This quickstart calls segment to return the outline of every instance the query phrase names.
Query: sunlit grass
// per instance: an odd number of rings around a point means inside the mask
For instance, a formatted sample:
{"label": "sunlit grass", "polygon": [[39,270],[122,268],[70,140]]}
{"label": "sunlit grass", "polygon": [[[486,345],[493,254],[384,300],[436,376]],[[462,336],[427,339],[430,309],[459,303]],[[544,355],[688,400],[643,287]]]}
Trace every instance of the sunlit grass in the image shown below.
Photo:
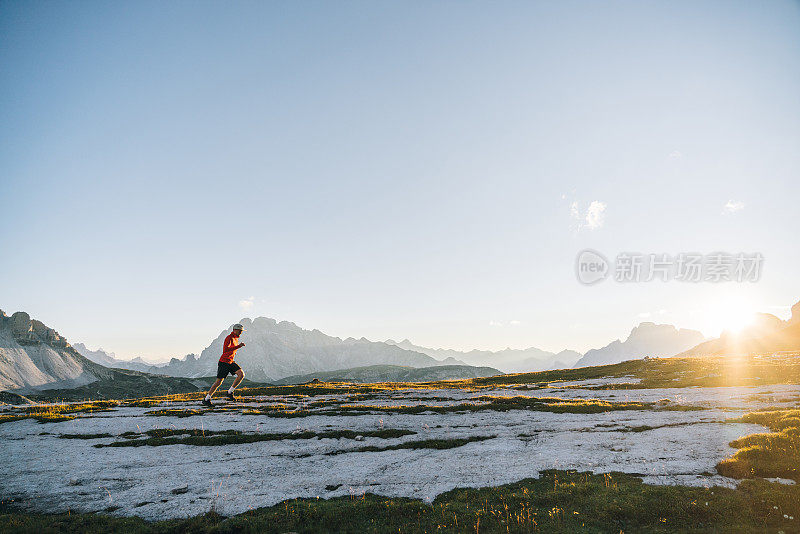
{"label": "sunlit grass", "polygon": [[782,477],[800,481],[800,410],[796,409],[751,412],[734,421],[759,424],[768,427],[773,432],[752,434],[732,441],[729,446],[739,449],[732,458],[726,459],[718,463],[717,469],[720,474],[734,478],[765,477]]}
{"label": "sunlit grass", "polygon": [[661,388],[748,386],[774,384],[794,384],[800,382],[800,358],[793,355],[753,355],[733,357],[656,358],[633,360],[616,364],[582,368],[511,374],[472,379],[468,381],[474,386],[511,384],[558,385],[559,381],[576,381],[608,378],[633,377],[641,380],[637,383],[611,384],[588,386],[587,389],[628,389]]}
{"label": "sunlit grass", "polygon": [[[759,480],[745,480],[738,489],[646,485],[635,477],[619,473],[597,474],[561,471],[544,471],[539,477],[497,487],[456,489],[442,494],[429,504],[417,499],[388,497],[371,494],[353,494],[332,498],[289,499],[270,507],[259,508],[226,519],[213,512],[189,518],[155,522],[97,514],[31,514],[8,509],[0,511],[0,531],[26,533],[53,531],[90,533],[109,532],[143,533],[168,532],[360,533],[442,533],[553,532],[557,533],[680,532],[702,533],[709,532],[757,533],[800,530],[800,487],[774,484]],[[340,485],[329,485],[330,490],[336,490]]]}
{"label": "sunlit grass", "polygon": [[88,402],[68,404],[44,404],[24,407],[13,410],[8,413],[0,414],[0,423],[29,419],[33,419],[42,423],[66,421],[77,418],[74,414],[113,411],[114,407],[119,405],[118,401],[101,400]]}

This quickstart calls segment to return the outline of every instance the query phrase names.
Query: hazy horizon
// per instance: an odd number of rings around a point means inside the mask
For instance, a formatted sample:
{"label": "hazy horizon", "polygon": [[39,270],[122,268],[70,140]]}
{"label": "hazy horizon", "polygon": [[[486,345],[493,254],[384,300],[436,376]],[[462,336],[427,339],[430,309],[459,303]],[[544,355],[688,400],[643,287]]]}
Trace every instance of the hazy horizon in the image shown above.
{"label": "hazy horizon", "polygon": [[[0,245],[5,252],[0,273],[0,309],[27,312],[74,342],[116,353],[118,358],[160,361],[201,351],[221,330],[244,316],[266,316],[342,338],[411,339],[416,345],[464,350],[536,347],[554,352],[602,347],[644,320],[698,330],[708,337],[742,325],[751,312],[768,312],[785,319],[800,296],[800,252],[795,235],[800,163],[800,3],[790,2],[484,2],[391,4],[366,2],[184,3],[0,3],[0,123]],[[586,248],[605,254],[758,253],[764,257],[760,278],[752,282],[606,281],[587,287],[575,278],[576,255]]]}
{"label": "hazy horizon", "polygon": [[[584,354],[589,350],[601,348],[617,340],[625,341],[631,330],[643,323],[653,323],[657,325],[670,324],[647,319],[643,319],[630,328],[627,333],[617,338],[609,339],[601,345],[594,346],[579,350],[569,347],[557,349],[546,348],[535,344],[524,346],[510,346],[495,348],[488,348],[472,347],[468,348],[429,346],[423,345],[407,337],[376,339],[367,339],[374,342],[385,342],[391,340],[398,343],[408,341],[417,346],[424,347],[428,349],[449,350],[464,352],[475,350],[497,352],[505,350],[522,350],[534,348],[556,353],[569,350]],[[181,355],[175,355],[165,358],[158,359],[146,356],[123,357],[100,346],[93,347],[83,342],[88,350],[101,350],[120,359],[128,360],[138,357],[152,363],[165,363],[174,357],[182,359],[191,354],[199,355],[217,336],[209,336],[207,343],[201,349]],[[264,318],[273,319],[277,322],[288,322],[293,323],[304,330],[315,330],[313,326],[298,324],[288,319],[277,319],[273,317],[259,316],[242,317],[236,322],[253,321],[258,318]],[[787,306],[785,313],[775,313],[756,310],[754,313],[770,313],[783,320],[788,320],[792,314]],[[360,339],[367,336],[347,335],[336,335],[322,330],[324,334],[344,340],[349,338]],[[718,337],[720,332],[709,335],[701,331],[706,339]],[[680,330],[686,328],[678,325],[671,325]],[[246,341],[246,331],[243,335],[243,340]],[[73,343],[83,343],[80,341],[69,341]],[[221,332],[226,332],[228,328],[223,328]]]}

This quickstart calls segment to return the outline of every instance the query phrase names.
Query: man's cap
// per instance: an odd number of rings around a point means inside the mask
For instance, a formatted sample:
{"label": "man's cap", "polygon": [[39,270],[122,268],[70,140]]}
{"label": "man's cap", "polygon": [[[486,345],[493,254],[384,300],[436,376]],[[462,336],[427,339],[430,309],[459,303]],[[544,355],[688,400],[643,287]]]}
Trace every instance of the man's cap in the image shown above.
{"label": "man's cap", "polygon": [[243,326],[242,325],[237,323],[238,324],[234,324],[232,328],[234,330],[244,330]]}

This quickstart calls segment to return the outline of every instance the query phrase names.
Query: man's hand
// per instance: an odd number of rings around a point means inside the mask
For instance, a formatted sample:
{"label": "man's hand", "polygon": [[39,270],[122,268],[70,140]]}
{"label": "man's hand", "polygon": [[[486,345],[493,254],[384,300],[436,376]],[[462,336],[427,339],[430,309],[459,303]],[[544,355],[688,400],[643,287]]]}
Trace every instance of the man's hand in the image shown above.
{"label": "man's hand", "polygon": [[241,348],[245,346],[245,343],[240,343],[238,346],[238,348]]}

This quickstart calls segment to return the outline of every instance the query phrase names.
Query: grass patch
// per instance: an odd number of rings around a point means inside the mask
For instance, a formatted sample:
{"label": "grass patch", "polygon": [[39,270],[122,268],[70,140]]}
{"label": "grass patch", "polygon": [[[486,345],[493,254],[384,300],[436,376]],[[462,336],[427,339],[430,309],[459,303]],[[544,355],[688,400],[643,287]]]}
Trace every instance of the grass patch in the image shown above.
{"label": "grass patch", "polygon": [[110,434],[106,433],[84,434],[77,433],[79,434],[60,434],[58,437],[62,439],[95,439],[108,438],[115,437]]}
{"label": "grass patch", "polygon": [[232,430],[213,431],[194,429],[153,429],[146,432],[147,438],[138,439],[93,445],[97,448],[115,447],[161,446],[172,445],[217,446],[241,444],[269,441],[301,439],[354,439],[358,437],[375,437],[387,439],[416,434],[412,431],[399,429],[385,429],[370,431],[337,430],[324,432],[310,432],[250,434]]}
{"label": "grass patch", "polygon": [[0,423],[6,423],[12,421],[18,421],[24,419],[34,419],[42,423],[56,423],[60,421],[68,421],[75,418],[77,413],[109,412],[119,405],[119,401],[92,401],[73,404],[40,404],[33,406],[27,406],[9,413],[0,415]]}
{"label": "grass patch", "polygon": [[161,399],[147,398],[141,399],[127,400],[123,402],[123,405],[129,407],[153,407],[161,405],[165,401]]}
{"label": "grass patch", "polygon": [[616,364],[582,368],[502,375],[474,379],[464,382],[476,386],[515,384],[534,384],[542,386],[552,382],[557,386],[559,381],[575,381],[627,376],[640,379],[639,383],[612,384],[592,386],[586,389],[632,389],[703,387],[751,386],[774,384],[795,384],[800,382],[800,358],[789,355],[782,356],[774,355],[769,356],[754,355],[738,357],[652,358],[645,360],[632,360]]}
{"label": "grass patch", "polygon": [[0,531],[17,533],[72,532],[92,533],[109,532],[153,533],[186,532],[343,533],[431,533],[553,532],[557,533],[678,532],[693,533],[716,532],[757,533],[782,531],[797,532],[800,524],[800,486],[785,486],[758,480],[744,480],[737,489],[646,485],[636,477],[618,473],[596,475],[568,471],[544,471],[539,478],[491,488],[458,489],[439,495],[430,505],[416,499],[388,497],[370,494],[322,499],[290,499],[270,507],[256,509],[228,518],[209,513],[186,519],[150,522],[137,518],[122,518],[101,514],[33,514],[7,508],[0,511]]}
{"label": "grass patch", "polygon": [[110,411],[115,407],[119,405],[119,401],[112,401],[102,400],[72,404],[52,404],[27,407],[22,410],[25,413],[37,415],[43,413],[61,413],[90,413],[95,412]]}
{"label": "grass patch", "polygon": [[156,410],[145,412],[145,415],[154,416],[172,416],[181,418],[194,416],[197,415],[203,415],[207,412],[205,410],[195,409],[186,409],[164,408],[165,409]]}
{"label": "grass patch", "polygon": [[58,422],[70,420],[76,418],[75,416],[48,412],[37,412],[39,413],[23,414],[6,414],[0,415],[0,423],[8,422],[27,419],[34,419],[41,423]]}
{"label": "grass patch", "polygon": [[460,447],[471,442],[477,442],[495,438],[495,434],[490,436],[472,436],[465,438],[441,439],[435,439],[411,441],[383,447],[375,446],[366,446],[354,449],[344,450],[328,453],[328,455],[332,455],[356,452],[378,452],[391,450],[410,449],[437,449],[442,450]]}
{"label": "grass patch", "polygon": [[555,397],[501,396],[480,396],[470,402],[448,405],[386,405],[344,404],[336,408],[319,410],[281,410],[273,411],[265,410],[250,412],[275,417],[303,417],[315,415],[330,416],[355,416],[367,414],[396,413],[400,414],[453,413],[492,411],[525,410],[559,413],[590,414],[621,410],[702,410],[707,408],[696,406],[686,406],[669,403],[619,402],[591,399],[564,399]]}
{"label": "grass patch", "polygon": [[680,405],[667,400],[653,403],[643,402],[621,402],[596,399],[566,399],[554,397],[504,396],[484,396],[474,397],[471,401],[447,405],[420,404],[412,405],[393,405],[342,403],[333,408],[311,409],[307,406],[300,408],[291,408],[283,404],[274,404],[263,407],[245,409],[241,413],[245,415],[262,415],[278,418],[292,418],[314,416],[356,416],[368,414],[398,413],[396,414],[457,413],[488,411],[527,410],[560,413],[590,414],[621,410],[646,410],[691,411],[708,409],[702,406]]}
{"label": "grass patch", "polygon": [[787,410],[767,410],[748,413],[738,419],[730,420],[734,422],[753,423],[768,427],[772,432],[751,434],[733,441],[729,445],[739,450],[733,456],[718,463],[717,470],[722,475],[739,479],[757,477],[777,477],[788,478],[800,482],[800,410],[795,409]]}
{"label": "grass patch", "polygon": [[12,414],[0,414],[0,424],[2,423],[15,421],[30,418],[26,415]]}
{"label": "grass patch", "polygon": [[[685,422],[671,423],[657,426],[643,425],[634,426],[621,428],[615,431],[626,432],[642,432],[664,428],[676,427],[692,425],[697,424],[708,424],[713,422],[699,421],[692,421],[690,422]],[[599,426],[606,426],[604,425],[596,425]],[[617,426],[615,425],[608,425],[611,426]]]}
{"label": "grass patch", "polygon": [[74,404],[50,404],[29,406],[6,413],[0,415],[0,423],[8,422],[26,419],[34,419],[42,423],[57,422],[75,419],[76,416],[70,414],[111,411],[120,403],[117,401],[94,401]]}

